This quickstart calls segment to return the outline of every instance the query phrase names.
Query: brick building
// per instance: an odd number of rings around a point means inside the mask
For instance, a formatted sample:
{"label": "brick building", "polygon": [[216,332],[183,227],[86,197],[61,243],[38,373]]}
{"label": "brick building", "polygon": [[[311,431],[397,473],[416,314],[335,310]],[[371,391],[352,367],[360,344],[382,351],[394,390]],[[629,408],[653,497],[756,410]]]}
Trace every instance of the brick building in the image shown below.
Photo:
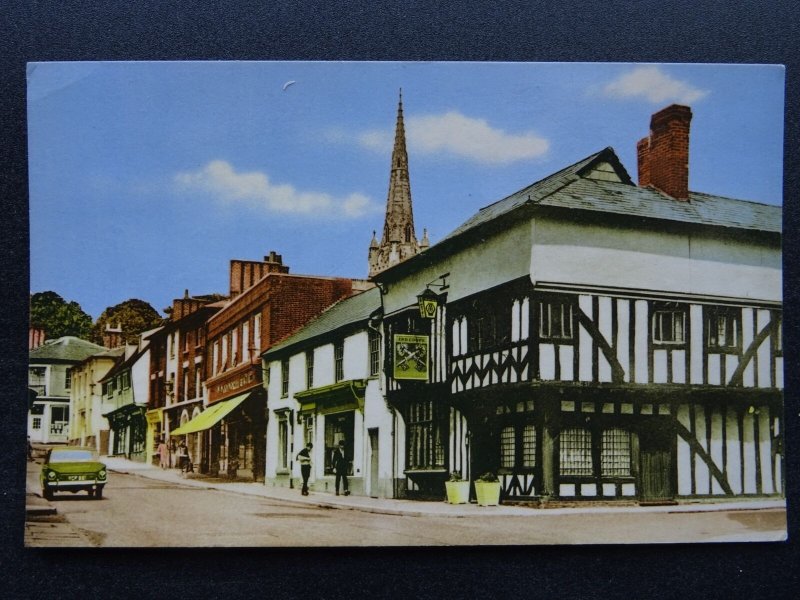
{"label": "brick building", "polygon": [[221,310],[208,319],[203,374],[206,392],[206,410],[171,432],[171,437],[198,433],[202,440],[200,450],[191,458],[202,472],[260,480],[264,479],[266,439],[266,399],[262,380],[261,353],[340,299],[367,285],[342,278],[290,275],[279,254],[272,252],[261,261],[232,260],[230,267],[230,299]]}

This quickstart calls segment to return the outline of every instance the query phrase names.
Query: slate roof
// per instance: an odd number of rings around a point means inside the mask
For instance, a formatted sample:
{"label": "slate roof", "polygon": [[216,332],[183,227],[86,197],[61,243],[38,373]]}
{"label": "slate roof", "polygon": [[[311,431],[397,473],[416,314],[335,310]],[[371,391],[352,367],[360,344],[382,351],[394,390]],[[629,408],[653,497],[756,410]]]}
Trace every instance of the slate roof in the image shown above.
{"label": "slate roof", "polygon": [[97,344],[71,336],[66,336],[56,339],[47,341],[41,346],[29,351],[29,363],[42,362],[71,362],[78,363],[91,356],[100,352],[105,352],[106,348]]}
{"label": "slate roof", "polygon": [[262,354],[265,358],[270,357],[292,347],[333,332],[345,326],[365,321],[381,306],[380,290],[376,287],[341,300],[329,308],[315,319],[311,321],[294,334],[272,347]]}
{"label": "slate roof", "polygon": [[[612,148],[608,147],[501,200],[485,207],[439,242],[450,240],[525,205],[537,205],[636,216],[645,218],[777,233],[782,231],[782,207],[694,192],[689,192],[689,202],[678,201],[652,188],[644,188],[634,185]],[[603,161],[611,163],[623,183],[589,179],[584,177],[594,165]]]}

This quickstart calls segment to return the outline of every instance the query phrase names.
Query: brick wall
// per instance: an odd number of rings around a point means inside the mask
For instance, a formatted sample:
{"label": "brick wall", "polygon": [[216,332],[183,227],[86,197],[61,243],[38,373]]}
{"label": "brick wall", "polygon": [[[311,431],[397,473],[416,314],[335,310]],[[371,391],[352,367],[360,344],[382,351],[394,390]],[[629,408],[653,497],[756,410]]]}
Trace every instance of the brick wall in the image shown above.
{"label": "brick wall", "polygon": [[637,145],[639,186],[652,186],[678,200],[688,200],[688,190],[689,133],[692,114],[689,106],[671,105],[653,115],[651,119],[649,136],[639,141]]}

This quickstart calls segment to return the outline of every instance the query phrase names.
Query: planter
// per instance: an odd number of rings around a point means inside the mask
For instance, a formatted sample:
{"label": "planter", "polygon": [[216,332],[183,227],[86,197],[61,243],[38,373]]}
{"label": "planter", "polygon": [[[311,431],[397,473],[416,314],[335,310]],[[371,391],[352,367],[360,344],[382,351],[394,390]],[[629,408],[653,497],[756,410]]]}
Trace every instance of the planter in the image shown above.
{"label": "planter", "polygon": [[445,482],[447,497],[447,502],[451,504],[465,504],[469,502],[470,481],[447,481]]}
{"label": "planter", "polygon": [[480,506],[495,506],[499,505],[499,501],[501,488],[500,482],[488,482],[477,480],[475,482],[475,486],[477,501]]}

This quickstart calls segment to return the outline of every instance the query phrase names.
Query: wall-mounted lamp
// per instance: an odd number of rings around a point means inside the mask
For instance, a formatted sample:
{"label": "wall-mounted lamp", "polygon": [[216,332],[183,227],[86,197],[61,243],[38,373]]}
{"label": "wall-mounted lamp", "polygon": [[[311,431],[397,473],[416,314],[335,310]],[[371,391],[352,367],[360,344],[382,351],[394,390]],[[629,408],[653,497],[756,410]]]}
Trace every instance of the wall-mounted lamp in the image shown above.
{"label": "wall-mounted lamp", "polygon": [[[450,273],[445,273],[426,285],[425,290],[417,296],[418,304],[421,318],[432,319],[435,317],[438,308],[440,297],[437,293],[429,288],[436,287],[442,292],[449,288],[446,282],[446,278]],[[436,283],[440,281],[442,283]]]}

